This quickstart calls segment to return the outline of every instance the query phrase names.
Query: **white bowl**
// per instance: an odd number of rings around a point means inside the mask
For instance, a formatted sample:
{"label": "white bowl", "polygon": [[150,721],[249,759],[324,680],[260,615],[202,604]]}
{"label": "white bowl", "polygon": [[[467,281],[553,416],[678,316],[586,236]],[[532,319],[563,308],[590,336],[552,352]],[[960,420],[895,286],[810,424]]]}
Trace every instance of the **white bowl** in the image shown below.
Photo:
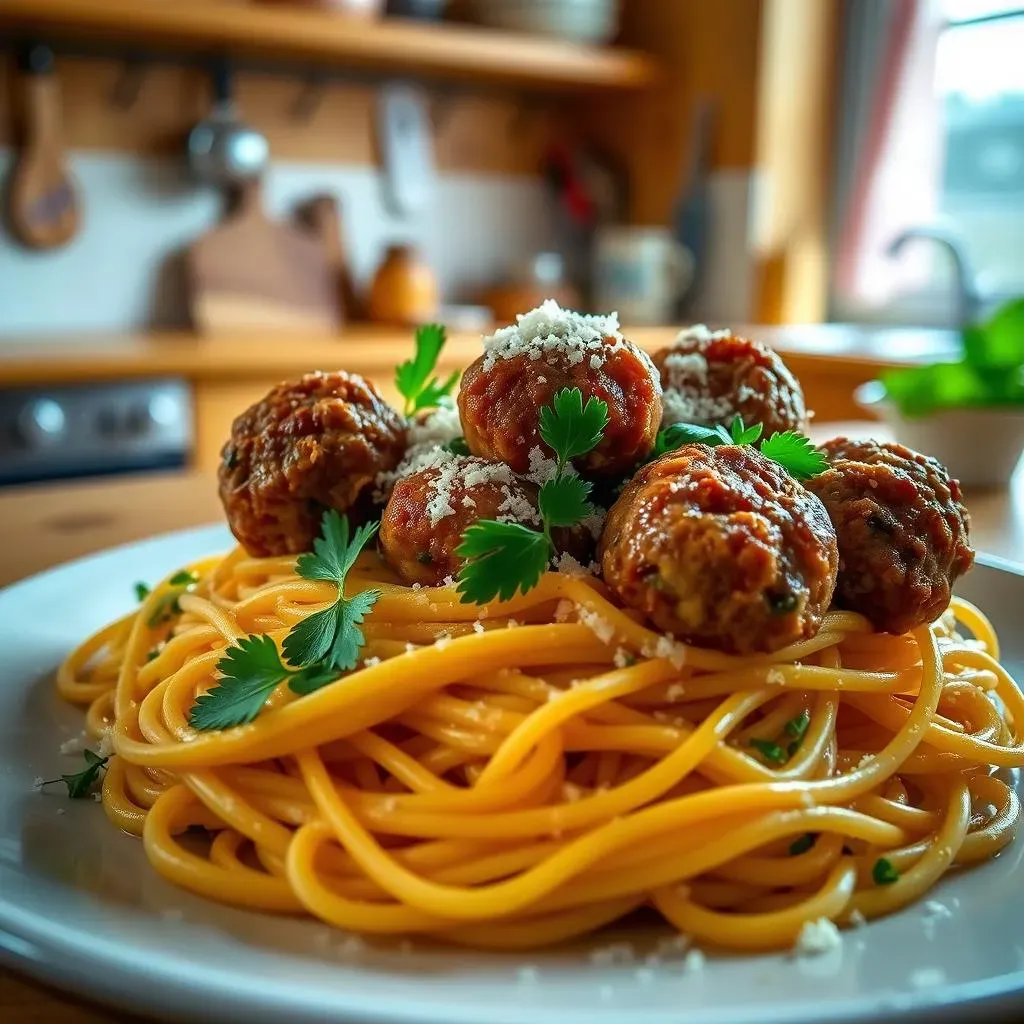
{"label": "white bowl", "polygon": [[896,441],[914,450],[935,457],[964,487],[987,488],[1007,486],[1024,450],[1024,410],[990,407],[952,409],[919,418],[904,417],[895,404],[888,400],[884,387],[879,381],[871,381],[855,389],[855,399],[862,408],[878,416],[890,427]]}
{"label": "white bowl", "polygon": [[483,25],[515,31],[555,37],[582,43],[605,43],[612,39],[618,30],[619,12],[619,0],[474,0],[473,13],[476,21]]}

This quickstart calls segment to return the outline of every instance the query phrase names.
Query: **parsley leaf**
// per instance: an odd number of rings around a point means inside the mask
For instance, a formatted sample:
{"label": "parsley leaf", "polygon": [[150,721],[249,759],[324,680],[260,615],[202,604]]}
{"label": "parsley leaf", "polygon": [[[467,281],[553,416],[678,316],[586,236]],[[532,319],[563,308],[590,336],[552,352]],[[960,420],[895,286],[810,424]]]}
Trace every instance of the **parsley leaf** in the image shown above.
{"label": "parsley leaf", "polygon": [[891,862],[886,858],[879,858],[875,863],[872,870],[872,875],[874,882],[878,885],[887,885],[895,883],[899,878],[899,873]]}
{"label": "parsley leaf", "polygon": [[787,759],[786,753],[780,745],[773,741],[755,738],[748,740],[750,746],[757,750],[765,760],[780,765],[785,763]]}
{"label": "parsley leaf", "polygon": [[807,437],[791,431],[776,432],[769,438],[760,441],[765,427],[760,423],[746,427],[738,414],[733,420],[728,431],[722,426],[711,428],[695,424],[677,423],[659,431],[651,454],[646,461],[648,462],[688,444],[704,444],[712,447],[727,444],[756,446],[759,440],[761,454],[785,468],[797,481],[810,479],[825,471],[828,461]]}
{"label": "parsley leaf", "polygon": [[134,592],[137,600],[140,604],[149,596],[151,589],[145,582],[139,581],[134,584]]}
{"label": "parsley leaf", "polygon": [[538,498],[539,510],[545,523],[552,528],[573,526],[592,512],[593,507],[588,499],[593,485],[579,477],[565,476],[560,478],[549,480],[541,487]]}
{"label": "parsley leaf", "polygon": [[185,587],[195,585],[199,580],[198,575],[189,570],[180,570],[170,578],[169,583],[172,586],[181,586]]}
{"label": "parsley leaf", "polygon": [[376,534],[379,523],[368,524],[356,530],[350,541],[348,519],[329,509],[323,516],[321,536],[314,541],[314,552],[299,556],[296,572],[305,579],[332,582],[339,586],[336,602],[326,609],[308,616],[294,627],[285,638],[283,645],[284,654],[291,664],[305,668],[325,658],[332,668],[344,671],[355,666],[364,638],[358,627],[380,596],[380,590],[365,591],[350,600],[343,595],[346,577],[365,545]]}
{"label": "parsley leaf", "polygon": [[827,461],[825,455],[816,449],[810,439],[791,431],[777,432],[761,443],[760,449],[763,455],[779,464],[798,480],[808,480],[827,470]]}
{"label": "parsley leaf", "polygon": [[581,390],[565,388],[555,395],[550,406],[543,407],[539,413],[541,439],[555,452],[557,463],[556,474],[541,487],[537,501],[543,528],[540,532],[517,523],[480,520],[466,530],[455,553],[467,561],[460,571],[458,591],[463,603],[485,604],[496,598],[508,600],[518,591],[525,593],[537,585],[556,549],[551,534],[553,528],[574,526],[593,511],[589,499],[592,484],[576,476],[568,466],[573,458],[586,454],[600,443],[608,422],[608,406],[602,400],[591,397],[584,404]]}
{"label": "parsley leaf", "polygon": [[546,535],[517,523],[503,523],[491,520],[481,520],[467,528],[455,553],[469,560],[459,573],[459,591],[463,603],[485,604],[495,599],[508,600],[519,590],[525,593],[536,586],[547,567],[551,551],[550,540]]}
{"label": "parsley leaf", "polygon": [[190,713],[190,725],[199,730],[227,728],[253,721],[262,709],[267,698],[290,673],[281,662],[274,640],[266,635],[252,635],[241,639],[227,649],[216,665],[222,677],[218,685],[196,699]]}
{"label": "parsley leaf", "polygon": [[564,388],[553,397],[552,405],[543,407],[540,412],[540,433],[542,440],[555,452],[560,469],[572,459],[590,452],[599,444],[609,421],[608,405],[591,395],[584,406],[582,392],[577,388]]}
{"label": "parsley leaf", "polygon": [[273,640],[267,635],[249,635],[228,648],[216,666],[222,677],[219,683],[197,699],[190,712],[190,724],[199,730],[228,728],[253,721],[274,689],[285,680],[293,692],[304,696],[336,680],[341,673],[355,667],[365,639],[359,627],[380,596],[378,590],[366,590],[349,599],[344,596],[345,579],[365,545],[376,534],[378,523],[362,526],[351,536],[347,518],[330,509],[323,517],[320,536],[314,541],[314,551],[298,557],[297,573],[305,579],[335,583],[339,590],[334,604],[303,619],[290,630],[283,642],[284,654],[292,668],[285,666]]}
{"label": "parsley leaf", "polygon": [[785,726],[785,732],[790,736],[797,740],[801,740],[807,731],[810,721],[810,717],[809,712],[805,709],[797,716],[787,722]]}
{"label": "parsley leaf", "polygon": [[405,413],[408,417],[420,410],[437,406],[442,398],[452,393],[460,376],[456,371],[444,383],[430,376],[434,369],[441,351],[446,341],[446,332],[443,326],[436,324],[427,324],[418,328],[415,337],[416,352],[413,358],[399,365],[396,370],[395,381],[396,388],[405,400]]}
{"label": "parsley leaf", "polygon": [[759,441],[764,429],[762,422],[755,424],[750,427],[745,427],[742,417],[737,414],[730,426],[730,434],[732,442],[737,445],[751,445]]}
{"label": "parsley leaf", "polygon": [[714,446],[733,443],[731,436],[722,426],[712,428],[694,424],[676,423],[660,430],[656,437],[654,447],[647,461],[652,461],[670,452],[689,444],[699,443]]}
{"label": "parsley leaf", "polygon": [[471,454],[465,438],[461,436],[453,439],[443,446],[443,449],[457,455],[462,455],[467,456]]}
{"label": "parsley leaf", "polygon": [[85,768],[78,773],[64,774],[57,779],[48,780],[42,785],[50,785],[61,781],[66,785],[69,798],[76,799],[83,798],[89,794],[109,760],[109,757],[101,757],[91,750],[85,749],[83,753],[86,764]]}

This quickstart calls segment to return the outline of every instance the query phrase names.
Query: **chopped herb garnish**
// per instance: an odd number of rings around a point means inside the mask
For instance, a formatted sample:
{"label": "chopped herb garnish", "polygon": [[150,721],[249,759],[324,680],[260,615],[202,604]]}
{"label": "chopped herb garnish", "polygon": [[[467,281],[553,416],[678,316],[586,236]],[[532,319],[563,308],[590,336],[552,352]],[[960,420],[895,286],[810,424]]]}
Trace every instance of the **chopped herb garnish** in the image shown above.
{"label": "chopped herb garnish", "polygon": [[659,431],[648,462],[688,444],[703,444],[713,447],[723,445],[749,445],[758,447],[764,456],[777,463],[798,480],[807,480],[824,472],[828,461],[807,437],[791,431],[773,433],[769,438],[762,440],[763,424],[745,425],[741,417],[736,416],[727,431],[723,426],[709,427],[696,424],[676,423]]}
{"label": "chopped herb garnish", "polygon": [[73,799],[83,798],[89,794],[109,760],[109,757],[101,757],[91,750],[87,749],[82,752],[87,766],[79,772],[61,775],[58,779],[44,781],[43,785],[49,785],[62,782],[67,786],[68,796]]}
{"label": "chopped herb garnish", "polygon": [[540,532],[517,523],[504,523],[493,520],[480,520],[466,530],[455,553],[468,560],[459,573],[459,591],[463,603],[485,604],[496,598],[507,600],[518,591],[525,593],[537,585],[555,551],[551,530],[575,526],[593,512],[590,496],[593,487],[570,469],[571,460],[592,451],[600,442],[608,422],[608,408],[605,402],[590,396],[584,405],[582,391],[575,389],[562,389],[540,413],[540,437],[556,456],[555,475],[542,485],[537,499],[543,527]]}
{"label": "chopped herb garnish", "polygon": [[359,627],[378,599],[381,591],[367,590],[347,599],[344,594],[346,577],[365,545],[376,535],[378,523],[359,527],[350,538],[348,519],[331,510],[323,515],[320,535],[314,543],[314,552],[299,556],[296,572],[305,579],[336,583],[338,590],[336,599],[328,608],[315,612],[296,624],[283,640],[283,653],[292,667],[285,666],[271,637],[251,634],[229,647],[216,666],[222,677],[217,685],[198,698],[190,711],[190,724],[197,729],[222,729],[253,721],[277,685],[286,682],[292,691],[303,696],[333,681],[343,672],[356,667],[365,639]]}
{"label": "chopped herb garnish", "polygon": [[785,733],[799,741],[806,734],[810,721],[810,716],[808,710],[803,710],[801,713],[788,721],[785,726]]}
{"label": "chopped herb garnish", "polygon": [[786,753],[780,745],[773,741],[754,738],[749,740],[749,745],[758,751],[765,760],[777,764],[784,764],[787,759]]}
{"label": "chopped herb garnish", "polygon": [[411,416],[419,411],[437,407],[443,398],[451,395],[459,379],[459,372],[453,372],[443,383],[436,377],[431,377],[446,339],[445,327],[437,324],[427,324],[418,328],[415,335],[416,350],[413,359],[400,364],[396,369],[395,382],[396,388],[405,400],[405,416]]}
{"label": "chopped herb garnish", "polygon": [[134,592],[137,600],[140,604],[149,596],[151,589],[146,583],[139,581],[134,584]]}
{"label": "chopped herb garnish", "polygon": [[790,856],[797,856],[807,852],[815,845],[817,838],[817,833],[805,833],[804,835],[795,840],[790,845],[789,850]]}
{"label": "chopped herb garnish", "polygon": [[469,456],[471,453],[465,438],[460,436],[453,439],[443,446],[443,449],[457,455],[465,456]]}
{"label": "chopped herb garnish", "polygon": [[812,442],[806,437],[791,431],[777,432],[761,443],[760,449],[763,455],[782,466],[797,480],[808,480],[824,472],[827,468],[827,460],[824,454],[815,448]]}
{"label": "chopped herb garnish", "polygon": [[872,870],[872,875],[874,882],[878,885],[889,885],[895,883],[899,878],[899,873],[890,861],[886,858],[879,858],[875,863]]}

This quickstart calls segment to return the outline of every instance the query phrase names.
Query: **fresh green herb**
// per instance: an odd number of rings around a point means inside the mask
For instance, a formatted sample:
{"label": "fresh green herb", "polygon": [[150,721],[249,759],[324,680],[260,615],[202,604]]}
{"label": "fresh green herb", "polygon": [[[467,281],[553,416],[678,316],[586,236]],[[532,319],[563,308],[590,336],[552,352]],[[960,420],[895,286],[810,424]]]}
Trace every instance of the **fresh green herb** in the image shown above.
{"label": "fresh green herb", "polygon": [[766,457],[779,464],[798,480],[810,479],[827,469],[827,460],[808,438],[794,432],[777,432],[765,440],[761,440],[764,428],[761,423],[746,427],[738,414],[733,420],[728,431],[723,426],[707,427],[695,424],[676,423],[659,431],[648,462],[688,444],[703,444],[713,447],[723,445],[756,445],[760,439],[759,451]]}
{"label": "fresh green herb", "polygon": [[61,775],[58,779],[44,781],[43,785],[49,785],[62,782],[66,785],[69,797],[73,799],[83,798],[88,795],[99,778],[101,772],[109,761],[109,757],[101,757],[91,750],[87,749],[83,751],[86,767],[79,772]]}
{"label": "fresh green herb", "polygon": [[827,460],[824,454],[818,450],[808,438],[791,431],[773,433],[771,437],[761,442],[760,449],[761,453],[784,468],[797,480],[808,480],[824,472],[827,468]]}
{"label": "fresh green herb", "polygon": [[471,453],[465,438],[461,436],[453,439],[443,446],[443,449],[457,455],[469,456]]}
{"label": "fresh green herb", "polygon": [[730,425],[730,434],[732,442],[737,445],[753,445],[761,438],[764,428],[762,423],[758,423],[749,427],[745,427],[742,417],[737,414]]}
{"label": "fresh green herb", "polygon": [[139,581],[134,584],[134,592],[137,600],[140,604],[149,596],[151,589],[146,583]]}
{"label": "fresh green herb", "polygon": [[959,357],[957,361],[894,369],[882,374],[881,379],[887,396],[905,417],[922,417],[949,408],[987,406],[1003,407],[1024,405],[1024,298],[1017,298],[1002,306],[985,322],[968,326],[961,332]]}
{"label": "fresh green herb", "polygon": [[198,697],[190,712],[190,724],[198,730],[223,729],[253,721],[262,709],[266,699],[285,680],[296,693],[305,694],[337,678],[339,673],[319,666],[293,671],[283,665],[273,640],[268,635],[253,635],[242,638],[228,649],[216,665],[222,676],[217,686]]}
{"label": "fresh green herb", "polygon": [[160,647],[153,647],[147,652],[146,659],[146,663],[150,662],[154,660],[159,656],[160,652]]}
{"label": "fresh green herb", "polygon": [[[149,629],[155,629],[168,622],[181,613],[180,598],[188,589],[196,585],[199,581],[198,575],[190,570],[179,570],[167,582],[170,589],[160,596],[156,602],[147,621]],[[136,592],[139,593],[139,588],[145,584],[136,584]]]}
{"label": "fresh green herb", "polygon": [[222,677],[216,686],[198,698],[190,712],[190,724],[197,729],[222,729],[253,721],[274,689],[285,681],[292,691],[303,696],[337,679],[340,674],[355,667],[365,639],[359,627],[380,596],[380,591],[368,590],[347,599],[344,594],[345,580],[361,551],[377,531],[377,523],[358,528],[350,538],[347,518],[330,509],[323,517],[320,536],[314,542],[314,552],[299,556],[296,572],[305,579],[336,583],[338,595],[329,607],[306,617],[292,628],[283,641],[283,652],[291,668],[285,666],[272,639],[265,635],[251,635],[230,646],[216,666]]}
{"label": "fresh green herb", "polygon": [[471,560],[460,570],[458,590],[463,603],[486,604],[493,599],[508,600],[520,589],[524,594],[536,586],[547,567],[551,552],[550,540],[546,535],[517,523],[504,523],[488,520],[481,520],[467,528],[456,551],[459,556]]}
{"label": "fresh green herb", "polygon": [[758,751],[764,759],[775,764],[784,764],[787,759],[786,753],[778,743],[773,741],[755,738],[749,739],[749,745]]}
{"label": "fresh green herb", "polygon": [[540,410],[540,433],[542,441],[553,451],[556,459],[556,472],[540,489],[537,499],[543,530],[533,530],[520,524],[481,520],[466,529],[456,553],[467,561],[459,573],[459,591],[463,603],[485,604],[496,598],[507,600],[518,591],[525,593],[536,586],[555,551],[551,530],[574,526],[593,512],[590,496],[593,485],[576,475],[570,466],[571,460],[588,453],[600,443],[608,422],[608,408],[605,402],[591,396],[585,403],[580,389],[563,389],[555,395],[551,405]]}
{"label": "fresh green herb", "polygon": [[416,352],[413,358],[399,365],[396,370],[395,382],[397,390],[405,400],[405,415],[411,416],[418,411],[438,406],[443,398],[452,394],[459,378],[458,372],[453,372],[443,383],[436,377],[431,377],[446,339],[445,327],[437,324],[427,324],[418,328],[415,337]]}
{"label": "fresh green herb", "polygon": [[874,882],[878,885],[889,885],[895,883],[899,878],[899,873],[890,861],[886,858],[879,858],[875,863],[872,870],[872,875]]}
{"label": "fresh green herb", "polygon": [[788,721],[785,726],[785,730],[786,734],[798,740],[802,739],[806,733],[809,726],[810,720],[809,712],[805,709],[798,715]]}
{"label": "fresh green herb", "polygon": [[807,833],[792,842],[789,847],[789,854],[792,856],[797,856],[807,852],[816,844],[817,834],[813,833]]}
{"label": "fresh green herb", "polygon": [[647,461],[652,461],[685,445],[698,443],[714,446],[732,443],[731,435],[722,427],[711,428],[693,424],[677,423],[660,430],[656,437],[654,447]]}

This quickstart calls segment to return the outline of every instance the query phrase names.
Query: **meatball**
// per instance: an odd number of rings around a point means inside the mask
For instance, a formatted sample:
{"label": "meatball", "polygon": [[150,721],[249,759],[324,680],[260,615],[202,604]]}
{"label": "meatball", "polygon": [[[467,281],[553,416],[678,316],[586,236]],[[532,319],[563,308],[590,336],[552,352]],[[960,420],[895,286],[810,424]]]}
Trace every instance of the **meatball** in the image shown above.
{"label": "meatball", "polygon": [[426,461],[426,467],[397,480],[383,515],[380,530],[380,545],[386,560],[405,582],[434,586],[456,576],[465,562],[455,554],[465,530],[480,519],[491,519],[539,527],[540,517],[537,510],[537,488],[529,482],[518,479],[507,465],[436,450]]}
{"label": "meatball", "polygon": [[775,432],[805,431],[807,416],[801,385],[775,352],[762,343],[734,336],[729,331],[709,332],[702,324],[681,333],[674,344],[657,352],[652,358],[661,375],[665,423],[686,422],[709,426],[728,426],[738,414],[747,425],[763,423],[766,437]]}
{"label": "meatball", "polygon": [[900,445],[838,438],[823,446],[830,468],[806,484],[822,501],[837,531],[840,563],[835,605],[861,613],[880,631],[900,634],[938,618],[949,604],[953,582],[973,565],[974,553],[969,542],[969,519],[957,481],[935,460]]}
{"label": "meatball", "polygon": [[323,511],[329,508],[345,513],[358,522],[367,519],[372,511],[371,486],[377,474],[395,468],[406,450],[406,426],[401,416],[382,400],[373,385],[353,373],[310,373],[296,382],[282,383],[233,422],[231,436],[224,447],[218,475],[220,494],[231,530],[247,551],[256,556],[293,554],[310,550],[319,530]]}
{"label": "meatball", "polygon": [[642,612],[662,630],[692,644],[738,654],[771,652],[817,633],[836,584],[838,557],[835,532],[820,501],[777,465],[749,446],[708,447],[694,443],[642,467],[610,511],[599,548],[605,582],[628,608]]}
{"label": "meatball", "polygon": [[563,311],[550,299],[534,312],[518,317],[518,325],[502,329],[484,342],[485,352],[463,374],[458,401],[465,439],[470,451],[479,457],[507,462],[517,473],[538,475],[538,468],[551,454],[539,437],[540,412],[562,388],[579,388],[585,401],[593,396],[608,404],[609,421],[598,447],[575,461],[580,473],[607,476],[625,473],[650,453],[662,418],[661,390],[656,371],[648,356],[620,335],[615,317],[594,317]]}

